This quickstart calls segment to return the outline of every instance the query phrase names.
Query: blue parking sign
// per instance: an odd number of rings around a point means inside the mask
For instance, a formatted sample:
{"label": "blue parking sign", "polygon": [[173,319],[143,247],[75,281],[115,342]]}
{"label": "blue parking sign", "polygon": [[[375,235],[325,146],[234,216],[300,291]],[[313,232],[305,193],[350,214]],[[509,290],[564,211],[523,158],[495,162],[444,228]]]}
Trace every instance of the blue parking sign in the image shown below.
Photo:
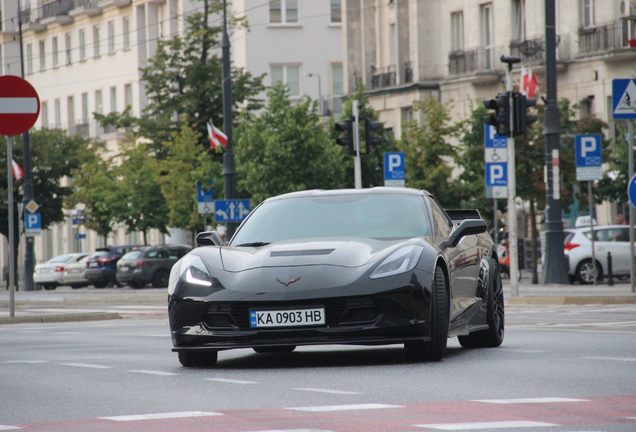
{"label": "blue parking sign", "polygon": [[507,137],[496,134],[496,127],[484,124],[484,140],[486,148],[507,148]]}
{"label": "blue parking sign", "polygon": [[28,236],[37,236],[41,234],[41,216],[39,213],[35,213],[29,214],[28,212],[25,216],[25,234]]}
{"label": "blue parking sign", "polygon": [[602,138],[600,134],[580,134],[575,136],[575,156],[577,179],[579,181],[587,181],[598,180],[603,177],[602,166]]}
{"label": "blue parking sign", "polygon": [[499,186],[507,186],[507,163],[486,163],[486,187]]}

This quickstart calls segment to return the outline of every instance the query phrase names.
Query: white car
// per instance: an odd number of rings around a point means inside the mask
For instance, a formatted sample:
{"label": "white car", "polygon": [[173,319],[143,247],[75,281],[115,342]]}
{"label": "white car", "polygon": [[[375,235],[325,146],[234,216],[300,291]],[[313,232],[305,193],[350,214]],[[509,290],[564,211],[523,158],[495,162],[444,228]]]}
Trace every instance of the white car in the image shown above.
{"label": "white car", "polygon": [[[594,226],[594,249],[598,276],[597,281],[608,275],[608,252],[611,253],[612,263],[612,274],[618,277],[630,276],[630,268],[629,225]],[[564,252],[569,261],[569,275],[571,283],[576,280],[582,284],[589,284],[594,282],[594,270],[592,262],[591,233],[591,228],[589,227],[565,230]]]}
{"label": "white car", "polygon": [[59,285],[64,285],[63,279],[63,275],[67,265],[73,263],[81,261],[89,255],[85,253],[72,253],[60,255],[51,259],[45,263],[36,265],[34,273],[34,282],[47,290],[53,290]]}
{"label": "white car", "polygon": [[74,262],[67,263],[65,269],[63,273],[62,281],[59,285],[66,285],[70,286],[75,289],[85,287],[90,285],[91,283],[85,276],[85,271],[87,262],[90,255],[86,255]]}

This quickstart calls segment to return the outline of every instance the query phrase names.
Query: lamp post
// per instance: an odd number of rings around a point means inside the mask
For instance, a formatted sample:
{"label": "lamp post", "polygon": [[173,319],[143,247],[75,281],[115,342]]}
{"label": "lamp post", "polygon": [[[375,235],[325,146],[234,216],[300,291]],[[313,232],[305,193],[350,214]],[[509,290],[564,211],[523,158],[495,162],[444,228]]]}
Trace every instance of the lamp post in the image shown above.
{"label": "lamp post", "polygon": [[[222,57],[223,102],[224,131],[227,137],[227,144],[225,148],[223,159],[224,193],[224,199],[229,200],[235,198],[235,162],[233,150],[232,119],[231,77],[230,70],[230,46],[229,37],[227,31],[227,23],[226,0],[223,0],[223,24],[222,47]],[[226,239],[231,239],[236,229],[236,223],[232,222],[227,222]]]}
{"label": "lamp post", "polygon": [[321,78],[319,74],[308,73],[304,73],[306,77],[317,77],[318,79],[319,102],[320,116],[324,116],[323,104],[321,88]]}

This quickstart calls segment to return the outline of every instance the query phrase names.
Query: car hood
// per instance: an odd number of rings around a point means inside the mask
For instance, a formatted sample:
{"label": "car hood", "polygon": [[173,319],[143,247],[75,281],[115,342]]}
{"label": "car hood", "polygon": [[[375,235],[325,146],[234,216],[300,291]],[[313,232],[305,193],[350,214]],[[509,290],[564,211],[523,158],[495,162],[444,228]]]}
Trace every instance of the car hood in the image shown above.
{"label": "car hood", "polygon": [[282,241],[259,247],[220,247],[220,256],[222,267],[225,271],[234,272],[267,267],[277,267],[310,266],[321,265],[353,268],[362,266],[382,259],[391,251],[403,244],[413,243],[414,239],[379,240],[364,238],[334,239],[323,238],[319,239],[307,239],[288,241]]}

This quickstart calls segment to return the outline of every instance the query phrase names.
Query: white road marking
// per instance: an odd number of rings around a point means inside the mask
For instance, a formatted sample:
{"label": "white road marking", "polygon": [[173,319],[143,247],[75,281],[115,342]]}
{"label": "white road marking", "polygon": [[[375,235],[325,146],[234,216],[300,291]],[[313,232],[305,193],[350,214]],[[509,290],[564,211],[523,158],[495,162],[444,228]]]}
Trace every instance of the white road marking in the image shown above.
{"label": "white road marking", "polygon": [[100,369],[105,369],[112,368],[111,366],[97,365],[93,364],[77,363],[60,363],[63,365],[77,367],[89,368]]}
{"label": "white road marking", "polygon": [[496,422],[485,422],[463,423],[432,424],[423,424],[415,425],[413,426],[431,429],[446,430],[470,430],[491,429],[512,428],[537,427],[558,426],[557,424],[529,421],[498,421]]}
{"label": "white road marking", "polygon": [[13,361],[3,361],[3,363],[20,363],[33,364],[42,363],[46,363],[49,361],[41,360],[15,360]]}
{"label": "white road marking", "polygon": [[210,412],[193,411],[191,412],[185,412],[163,413],[152,414],[136,415],[130,415],[106,417],[99,417],[100,419],[124,422],[127,421],[153,420],[160,419],[164,419],[187,418],[195,417],[218,416],[223,415],[222,413]]}
{"label": "white road marking", "polygon": [[23,429],[21,427],[6,425],[0,425],[0,431],[17,430]]}
{"label": "white road marking", "polygon": [[361,410],[383,409],[396,408],[404,408],[404,406],[397,405],[375,404],[355,404],[351,405],[345,405],[323,406],[303,407],[285,408],[291,410],[314,412],[321,412],[338,411]]}
{"label": "white road marking", "polygon": [[230,379],[218,378],[204,378],[204,380],[214,381],[228,383],[244,385],[251,384],[259,384],[256,382],[247,381]]}
{"label": "white road marking", "polygon": [[333,390],[326,389],[310,388],[294,388],[294,390],[307,391],[314,392],[318,392],[334,394],[347,395],[357,395],[362,393],[356,392],[347,391]]}
{"label": "white road marking", "polygon": [[589,402],[589,400],[577,399],[564,398],[552,397],[548,397],[544,398],[531,398],[509,399],[502,399],[480,400],[476,400],[473,402],[480,402],[498,404],[518,404],[541,403],[551,403],[574,402]]}
{"label": "white road marking", "polygon": [[636,358],[627,358],[609,357],[583,357],[587,359],[600,360],[617,361],[630,362],[636,362]]}
{"label": "white road marking", "polygon": [[138,373],[154,375],[163,376],[168,376],[179,375],[176,373],[166,372],[162,371],[142,370],[129,370],[128,372]]}

